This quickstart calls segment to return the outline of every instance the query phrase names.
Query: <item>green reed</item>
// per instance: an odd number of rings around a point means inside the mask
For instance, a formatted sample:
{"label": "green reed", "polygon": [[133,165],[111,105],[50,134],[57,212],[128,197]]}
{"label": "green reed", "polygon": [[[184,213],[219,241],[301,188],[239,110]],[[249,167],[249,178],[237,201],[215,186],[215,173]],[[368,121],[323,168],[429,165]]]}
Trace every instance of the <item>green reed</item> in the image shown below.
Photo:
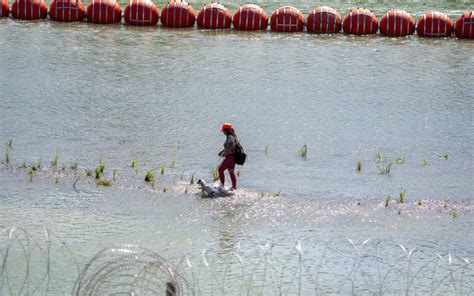
{"label": "green reed", "polygon": [[190,180],[190,185],[196,184],[195,183],[195,172],[193,172]]}
{"label": "green reed", "polygon": [[13,142],[13,138],[11,138],[7,141],[6,146],[6,147],[11,149],[12,147]]}
{"label": "green reed", "polygon": [[405,158],[402,154],[401,156],[397,157],[395,161],[397,163],[395,164],[402,165],[405,163]]}
{"label": "green reed", "polygon": [[73,171],[77,171],[78,167],[78,160],[77,160],[70,165],[70,169]]}
{"label": "green reed", "polygon": [[153,170],[149,170],[148,172],[147,170],[144,180],[146,182],[154,182],[155,178],[155,174]]}
{"label": "green reed", "polygon": [[424,159],[422,160],[421,161],[421,166],[424,167],[431,165],[431,164],[428,160]]}
{"label": "green reed", "polygon": [[184,194],[186,194],[190,191],[189,190],[188,186],[185,186]]}
{"label": "green reed", "polygon": [[302,148],[298,151],[298,153],[302,158],[306,160],[307,156],[308,148],[307,150],[307,146],[305,143]]}
{"label": "green reed", "polygon": [[265,155],[268,155],[269,151],[269,146],[268,143],[265,147],[264,151]]}
{"label": "green reed", "polygon": [[58,156],[57,154],[55,155],[54,156],[50,163],[51,167],[57,167],[58,163]]}
{"label": "green reed", "polygon": [[384,206],[387,207],[388,207],[390,202],[391,202],[392,198],[391,195],[387,195],[384,200]]}
{"label": "green reed", "polygon": [[401,188],[399,194],[399,198],[398,202],[400,203],[404,203],[405,202],[405,198],[406,190],[407,189]]}
{"label": "green reed", "polygon": [[379,174],[386,175],[386,174],[390,174],[393,163],[392,162],[388,163],[384,161],[377,164],[378,171],[379,169]]}
{"label": "green reed", "polygon": [[117,174],[116,169],[113,169],[112,174],[112,180],[115,181],[116,180]]}
{"label": "green reed", "polygon": [[360,159],[357,163],[356,170],[359,172],[363,171],[362,170],[362,162]]}
{"label": "green reed", "polygon": [[168,186],[166,184],[163,189],[163,193],[167,193],[169,190]]}
{"label": "green reed", "polygon": [[166,167],[164,164],[162,164],[159,166],[160,172],[161,173],[159,174],[164,175]]}
{"label": "green reed", "polygon": [[215,181],[219,180],[219,174],[217,170],[215,169],[211,171],[213,181]]}
{"label": "green reed", "polygon": [[93,170],[89,169],[85,169],[85,175],[89,177],[91,177],[93,174]]}

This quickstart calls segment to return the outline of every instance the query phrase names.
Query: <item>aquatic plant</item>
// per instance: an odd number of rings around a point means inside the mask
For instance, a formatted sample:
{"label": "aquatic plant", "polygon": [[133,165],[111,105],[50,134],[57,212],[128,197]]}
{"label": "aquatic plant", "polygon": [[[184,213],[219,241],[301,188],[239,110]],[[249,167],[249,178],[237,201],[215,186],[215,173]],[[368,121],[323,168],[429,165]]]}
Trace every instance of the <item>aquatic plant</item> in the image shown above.
{"label": "aquatic plant", "polygon": [[163,193],[165,193],[169,191],[169,190],[168,186],[165,185],[163,189]]}
{"label": "aquatic plant", "polygon": [[5,162],[7,165],[10,161],[10,157],[9,150],[7,147],[5,154]]}
{"label": "aquatic plant", "polygon": [[91,176],[93,175],[93,171],[90,169],[85,169],[85,175],[90,177]]}
{"label": "aquatic plant", "polygon": [[58,185],[59,184],[60,174],[59,173],[55,173],[55,184]]}
{"label": "aquatic plant", "polygon": [[448,160],[448,153],[445,153],[442,157],[446,160]]}
{"label": "aquatic plant", "polygon": [[29,181],[31,182],[33,178],[33,170],[34,169],[30,168],[27,173],[29,177]]}
{"label": "aquatic plant", "polygon": [[136,160],[132,160],[131,165],[132,168],[135,169],[137,168],[137,161]]}
{"label": "aquatic plant", "polygon": [[193,172],[191,177],[190,182],[191,185],[195,184],[195,172]]}
{"label": "aquatic plant", "polygon": [[457,219],[461,216],[460,215],[459,213],[455,211],[451,211],[451,212],[450,214],[452,219]]}
{"label": "aquatic plant", "polygon": [[265,147],[264,151],[265,155],[268,155],[269,150],[269,146],[268,143]]}
{"label": "aquatic plant", "polygon": [[357,167],[356,168],[358,172],[361,172],[362,168],[362,162],[360,159],[357,164]]}
{"label": "aquatic plant", "polygon": [[147,182],[153,182],[155,179],[155,174],[153,170],[148,170],[146,174],[144,179],[146,183]]}
{"label": "aquatic plant", "polygon": [[187,194],[189,190],[187,185],[186,187],[185,185],[185,188],[184,193]]}
{"label": "aquatic plant", "polygon": [[384,161],[376,165],[378,169],[380,174],[385,175],[385,174],[389,174],[391,170],[391,168],[393,164],[392,162],[388,163]]}
{"label": "aquatic plant", "polygon": [[392,200],[391,195],[387,195],[384,200],[384,206],[387,207],[389,206],[389,204],[391,201]]}
{"label": "aquatic plant", "polygon": [[40,165],[36,164],[32,164],[30,167],[31,170],[33,171],[37,171],[40,167]]}
{"label": "aquatic plant", "polygon": [[381,162],[385,162],[386,160],[386,156],[379,150],[374,156],[374,161],[377,163]]}
{"label": "aquatic plant", "polygon": [[105,164],[102,162],[100,162],[96,168],[95,171],[95,178],[98,179],[100,178],[102,173],[104,172],[105,168]]}
{"label": "aquatic plant", "polygon": [[7,141],[6,146],[6,147],[11,148],[12,148],[13,139],[11,138]]}
{"label": "aquatic plant", "polygon": [[262,191],[260,191],[258,195],[261,199],[262,198],[265,196],[265,193]]}
{"label": "aquatic plant", "polygon": [[26,161],[22,161],[24,162],[18,167],[21,169],[23,169],[27,167]]}
{"label": "aquatic plant", "polygon": [[115,168],[112,172],[112,177],[113,181],[115,181],[117,176],[116,170]]}
{"label": "aquatic plant", "polygon": [[160,173],[162,176],[165,172],[165,168],[167,167],[163,164],[162,163],[159,167],[160,171]]}
{"label": "aquatic plant", "polygon": [[444,200],[443,202],[443,206],[446,210],[448,208],[448,204],[449,200]]}
{"label": "aquatic plant", "polygon": [[298,151],[300,152],[298,152],[301,157],[305,159],[307,158],[307,146],[305,143],[302,148]]}
{"label": "aquatic plant", "polygon": [[419,200],[417,200],[416,203],[417,206],[421,206],[422,204],[423,203]]}
{"label": "aquatic plant", "polygon": [[100,178],[96,181],[96,185],[99,186],[111,186],[111,181],[107,179],[101,178]]}
{"label": "aquatic plant", "polygon": [[281,193],[281,190],[280,190],[277,192],[273,193],[274,198],[275,197],[279,197]]}
{"label": "aquatic plant", "polygon": [[71,164],[70,169],[74,171],[77,171],[78,167],[78,160],[77,160]]}
{"label": "aquatic plant", "polygon": [[424,167],[430,165],[430,162],[427,160],[425,159],[421,161],[421,165]]}
{"label": "aquatic plant", "polygon": [[403,165],[405,162],[405,158],[402,154],[401,156],[397,157],[396,161],[395,159],[396,164],[401,165]]}
{"label": "aquatic plant", "polygon": [[404,203],[405,199],[405,197],[406,189],[402,188],[401,187],[399,194],[399,203]]}
{"label": "aquatic plant", "polygon": [[174,168],[176,163],[176,152],[173,151],[172,156],[171,168]]}
{"label": "aquatic plant", "polygon": [[218,180],[219,180],[219,174],[217,170],[215,168],[212,172],[211,170],[212,176],[212,178],[214,182]]}
{"label": "aquatic plant", "polygon": [[66,169],[66,165],[63,163],[61,166],[60,170],[63,171],[67,170]]}
{"label": "aquatic plant", "polygon": [[241,173],[240,170],[237,170],[236,172],[236,176],[240,177]]}
{"label": "aquatic plant", "polygon": [[42,161],[43,160],[39,159],[36,164],[36,167],[39,169],[41,169],[42,165]]}
{"label": "aquatic plant", "polygon": [[51,167],[57,167],[58,163],[58,155],[56,154],[53,158],[50,163]]}

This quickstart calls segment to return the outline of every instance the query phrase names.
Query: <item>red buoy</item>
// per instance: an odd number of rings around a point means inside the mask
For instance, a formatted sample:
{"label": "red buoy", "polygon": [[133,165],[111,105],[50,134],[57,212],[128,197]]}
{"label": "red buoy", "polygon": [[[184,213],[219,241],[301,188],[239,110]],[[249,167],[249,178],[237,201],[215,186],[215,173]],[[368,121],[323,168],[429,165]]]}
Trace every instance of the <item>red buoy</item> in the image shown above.
{"label": "red buoy", "polygon": [[92,0],[89,4],[87,8],[87,21],[92,23],[101,24],[106,24],[119,23],[121,20],[121,7],[116,0]]}
{"label": "red buoy", "polygon": [[172,0],[165,5],[161,12],[161,22],[164,26],[171,27],[178,27],[176,28],[185,27],[193,27],[195,22],[195,12],[192,6],[185,1],[179,0]]}
{"label": "red buoy", "polygon": [[384,35],[396,37],[400,37],[410,35],[414,33],[415,27],[415,21],[413,17],[405,11],[399,10],[389,10],[381,19],[379,25],[380,33]]}
{"label": "red buoy", "polygon": [[341,16],[337,11],[332,8],[326,6],[322,6],[314,9],[308,14],[306,24],[307,22],[307,28],[308,32],[321,33],[336,33],[340,31],[341,27]]}
{"label": "red buoy", "polygon": [[474,38],[474,12],[470,12],[466,11],[456,20],[455,33],[458,38]]}
{"label": "red buoy", "polygon": [[65,22],[69,22],[82,21],[85,14],[85,10],[84,6],[80,0],[53,0],[50,5],[49,14],[51,20],[56,21]]}
{"label": "red buoy", "polygon": [[213,2],[214,3],[208,3],[202,7],[198,14],[197,19],[197,24],[199,28],[210,29],[225,29],[230,28],[231,22],[231,16],[230,11],[221,4]]}
{"label": "red buoy", "polygon": [[250,4],[246,4],[239,7],[233,16],[233,25],[235,29],[240,30],[266,30],[268,23],[268,17],[266,13],[262,8],[257,5]]}
{"label": "red buoy", "polygon": [[14,0],[11,9],[13,18],[29,20],[42,19],[46,18],[47,14],[47,5],[44,0]]}
{"label": "red buoy", "polygon": [[9,13],[9,5],[8,0],[1,0],[0,7],[0,17],[8,17]]}
{"label": "red buoy", "polygon": [[159,10],[157,6],[150,0],[130,0],[130,1],[124,10],[124,18],[126,23],[132,25],[144,26],[155,25],[158,23],[159,14]]}
{"label": "red buoy", "polygon": [[449,37],[453,30],[453,23],[451,19],[446,14],[439,12],[434,11],[432,12],[428,12],[422,15],[419,19],[417,25],[417,35],[424,37]]}
{"label": "red buoy", "polygon": [[344,17],[343,22],[343,29],[346,34],[362,35],[373,34],[377,33],[378,26],[378,22],[377,18],[370,10],[366,9],[360,9],[356,8],[358,9],[353,9],[347,13]]}
{"label": "red buoy", "polygon": [[293,7],[289,6],[285,6],[277,9],[272,13],[270,21],[270,26],[272,31],[287,32],[293,32],[302,31],[304,26],[304,17],[302,13],[297,9]]}

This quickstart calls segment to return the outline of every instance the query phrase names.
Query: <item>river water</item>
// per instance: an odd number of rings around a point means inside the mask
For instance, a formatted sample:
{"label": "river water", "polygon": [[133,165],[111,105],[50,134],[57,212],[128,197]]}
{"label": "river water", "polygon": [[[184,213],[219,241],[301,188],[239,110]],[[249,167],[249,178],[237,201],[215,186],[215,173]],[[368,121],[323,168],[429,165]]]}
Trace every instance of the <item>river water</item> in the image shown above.
{"label": "river water", "polygon": [[[195,283],[188,274],[186,292],[242,295],[242,285],[248,294],[374,293],[375,287],[382,294],[422,292],[472,294],[474,287],[474,266],[459,263],[474,260],[473,112],[474,44],[471,40],[406,38],[360,37],[341,35],[284,34],[269,32],[206,31],[196,29],[138,28],[122,25],[61,24],[48,21],[31,22],[0,19],[0,138],[2,145],[0,176],[0,226],[4,230],[1,248],[9,273],[2,272],[2,292],[6,294],[34,294],[35,280],[40,283],[46,265],[41,255],[46,243],[53,241],[51,285],[39,284],[36,291],[61,294],[71,292],[79,270],[100,250],[119,244],[135,244],[159,254],[176,267],[186,253],[201,280]],[[232,122],[248,155],[247,163],[239,168],[238,191],[231,198],[201,199],[191,178],[211,180],[224,137],[218,129],[223,121]],[[473,1],[372,1],[367,5],[378,17],[391,8],[405,9],[416,17],[428,10],[440,10],[455,19],[463,10],[474,10]],[[105,179],[114,179],[110,187],[95,186],[94,178],[85,176],[85,170],[94,170],[100,160],[106,164]],[[416,250],[411,263],[419,272],[407,286],[403,247]],[[17,229],[21,227],[39,244],[31,244],[32,263],[27,277],[24,273],[26,235]],[[245,274],[221,271],[232,265],[227,258],[239,253],[248,268]],[[351,7],[365,5],[349,1],[325,1],[342,14]],[[288,268],[302,249],[305,276]],[[374,287],[367,283],[383,269],[390,279]],[[316,4],[309,1],[287,2],[305,13]],[[147,170],[153,170],[157,177],[153,185],[142,181]],[[262,5],[269,15],[282,2],[266,1]],[[361,263],[360,248],[369,254],[368,266]],[[54,239],[44,239],[43,227],[54,233]],[[268,252],[273,252],[271,268],[265,270]],[[41,168],[29,174],[30,166],[40,161]],[[449,277],[451,266],[465,266]],[[406,191],[404,204],[397,201],[402,190]],[[306,158],[298,153],[307,144]],[[232,13],[241,2],[229,5]],[[389,174],[379,172],[391,164]],[[197,11],[204,2],[192,3]],[[451,253],[458,263],[450,266]],[[241,280],[243,285],[224,284]],[[49,164],[57,156],[58,166]],[[77,160],[78,170],[69,168]],[[425,262],[438,262],[435,268]],[[13,138],[11,148],[4,145]],[[392,200],[384,207],[388,195]]]}

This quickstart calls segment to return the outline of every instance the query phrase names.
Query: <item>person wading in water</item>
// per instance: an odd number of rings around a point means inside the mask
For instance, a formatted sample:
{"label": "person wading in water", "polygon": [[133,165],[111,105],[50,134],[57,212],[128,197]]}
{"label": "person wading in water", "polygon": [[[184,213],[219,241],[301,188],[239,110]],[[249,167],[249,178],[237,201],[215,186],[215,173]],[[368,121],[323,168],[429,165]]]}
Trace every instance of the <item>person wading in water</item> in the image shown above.
{"label": "person wading in water", "polygon": [[237,189],[237,179],[234,171],[235,167],[234,150],[236,146],[237,142],[237,138],[234,129],[230,123],[223,123],[221,126],[221,130],[226,136],[226,140],[224,144],[224,148],[218,154],[221,158],[220,162],[217,169],[219,174],[219,177],[222,188],[224,188],[225,180],[224,171],[228,169],[232,184],[231,190]]}

